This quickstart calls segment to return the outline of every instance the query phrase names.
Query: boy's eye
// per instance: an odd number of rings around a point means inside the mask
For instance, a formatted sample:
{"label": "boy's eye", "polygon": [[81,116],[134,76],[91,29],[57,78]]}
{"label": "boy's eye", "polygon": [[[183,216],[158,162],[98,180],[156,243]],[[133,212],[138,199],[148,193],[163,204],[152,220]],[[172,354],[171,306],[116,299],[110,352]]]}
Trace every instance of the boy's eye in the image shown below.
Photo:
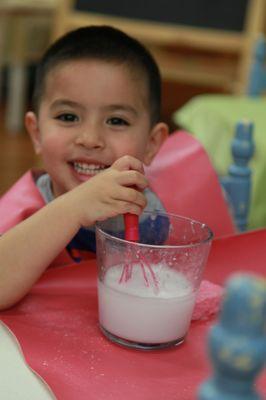
{"label": "boy's eye", "polygon": [[129,124],[125,119],[118,117],[112,117],[107,120],[107,124],[117,126],[129,126]]}
{"label": "boy's eye", "polygon": [[63,122],[74,122],[78,121],[78,119],[77,115],[76,115],[72,113],[64,113],[59,115],[55,118]]}

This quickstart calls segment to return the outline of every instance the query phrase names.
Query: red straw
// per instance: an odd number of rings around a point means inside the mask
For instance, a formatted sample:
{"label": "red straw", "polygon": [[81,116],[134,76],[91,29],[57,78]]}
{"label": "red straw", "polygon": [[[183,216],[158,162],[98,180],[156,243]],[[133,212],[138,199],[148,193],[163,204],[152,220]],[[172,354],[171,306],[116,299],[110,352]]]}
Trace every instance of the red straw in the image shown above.
{"label": "red straw", "polygon": [[[136,214],[124,213],[125,236],[125,240],[135,242],[139,242],[139,218]],[[158,282],[155,274],[151,266],[140,253],[139,258],[140,264],[146,286],[149,287],[149,281],[148,277],[146,273],[146,266],[157,291],[159,287]],[[126,282],[131,278],[133,265],[126,262],[119,280],[119,283]],[[128,256],[131,254],[129,253],[126,255]]]}
{"label": "red straw", "polygon": [[[139,229],[138,227],[139,223],[138,216],[134,214],[127,213],[125,214],[124,215],[124,222],[125,230],[124,239],[130,241],[135,242],[139,241]],[[120,278],[119,283],[126,282],[131,278],[132,272],[132,265],[126,262],[121,275]],[[129,255],[128,253],[127,256]]]}
{"label": "red straw", "polygon": [[125,233],[125,240],[136,242],[140,241],[139,240],[139,220],[138,215],[127,213],[124,215]]}

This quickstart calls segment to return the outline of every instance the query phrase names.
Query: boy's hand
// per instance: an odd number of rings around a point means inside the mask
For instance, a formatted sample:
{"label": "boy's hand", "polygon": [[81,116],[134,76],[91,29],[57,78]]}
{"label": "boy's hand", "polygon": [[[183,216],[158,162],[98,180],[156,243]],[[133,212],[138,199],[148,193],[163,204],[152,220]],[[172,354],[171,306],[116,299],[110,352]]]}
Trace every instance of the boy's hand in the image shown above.
{"label": "boy's hand", "polygon": [[124,156],[119,159],[109,168],[105,171],[100,173],[77,187],[63,196],[68,199],[68,204],[70,207],[69,212],[71,216],[76,219],[80,226],[88,226],[93,224],[97,221],[99,221],[122,214],[129,213],[140,215],[146,204],[146,199],[142,191],[148,186],[148,182],[144,175],[143,165],[140,161],[130,156]]}

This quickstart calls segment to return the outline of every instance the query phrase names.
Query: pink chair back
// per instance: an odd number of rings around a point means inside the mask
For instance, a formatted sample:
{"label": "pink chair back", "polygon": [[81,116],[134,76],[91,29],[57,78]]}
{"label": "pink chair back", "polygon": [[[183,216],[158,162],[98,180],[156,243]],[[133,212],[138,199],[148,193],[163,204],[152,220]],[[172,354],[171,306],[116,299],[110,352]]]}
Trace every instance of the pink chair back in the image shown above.
{"label": "pink chair back", "polygon": [[183,131],[178,131],[170,135],[164,143],[162,147],[150,166],[146,170],[146,174],[150,182],[151,187],[161,200],[166,210],[169,212],[189,217],[207,224],[212,230],[216,237],[231,234],[235,232],[234,226],[227,203],[216,173],[202,145],[193,137],[189,134]]}

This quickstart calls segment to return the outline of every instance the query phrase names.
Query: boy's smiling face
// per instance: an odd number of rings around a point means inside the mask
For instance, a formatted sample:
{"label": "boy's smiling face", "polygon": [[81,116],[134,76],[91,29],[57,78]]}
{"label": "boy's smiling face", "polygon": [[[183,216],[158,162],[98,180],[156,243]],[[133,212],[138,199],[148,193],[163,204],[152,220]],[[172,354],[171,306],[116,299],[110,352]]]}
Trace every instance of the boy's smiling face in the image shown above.
{"label": "boy's smiling face", "polygon": [[150,115],[147,84],[142,74],[132,73],[127,66],[96,60],[82,60],[62,63],[49,72],[45,85],[45,92],[42,97],[38,117],[32,111],[26,114],[26,126],[32,138],[36,152],[42,156],[44,167],[52,179],[54,195],[57,196],[66,192],[113,164],[114,161],[124,155],[132,155],[148,166],[168,133],[166,124],[159,123],[152,127]]}

